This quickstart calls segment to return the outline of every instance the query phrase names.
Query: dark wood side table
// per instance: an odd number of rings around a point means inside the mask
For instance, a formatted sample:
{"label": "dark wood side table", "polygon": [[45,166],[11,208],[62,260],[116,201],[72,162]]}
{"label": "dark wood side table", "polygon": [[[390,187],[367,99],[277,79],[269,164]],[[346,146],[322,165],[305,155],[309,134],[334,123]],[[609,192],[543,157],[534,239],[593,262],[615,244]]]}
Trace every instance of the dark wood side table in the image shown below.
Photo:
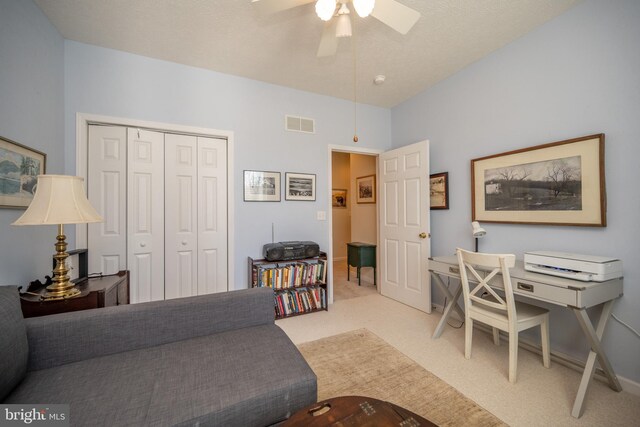
{"label": "dark wood side table", "polygon": [[437,425],[422,417],[408,410],[391,403],[368,397],[356,396],[342,396],[329,399],[308,406],[295,413],[283,423],[281,427],[324,427],[329,426],[352,427],[378,427],[382,426],[425,427],[436,427]]}
{"label": "dark wood side table", "polygon": [[348,251],[347,258],[348,280],[350,280],[350,267],[352,266],[357,267],[357,272],[358,284],[360,287],[360,277],[361,279],[360,271],[362,267],[373,267],[374,271],[374,286],[377,286],[376,281],[376,245],[358,242],[347,243],[348,248],[347,253]]}
{"label": "dark wood side table", "polygon": [[[21,306],[24,317],[35,317],[53,314],[112,306],[118,305],[129,304],[129,271],[121,271],[116,274],[99,277],[90,278],[80,282],[76,285],[81,292],[79,296],[72,298],[61,300],[42,300],[39,295],[29,294],[21,294]],[[37,294],[44,294],[45,290],[44,288]]]}

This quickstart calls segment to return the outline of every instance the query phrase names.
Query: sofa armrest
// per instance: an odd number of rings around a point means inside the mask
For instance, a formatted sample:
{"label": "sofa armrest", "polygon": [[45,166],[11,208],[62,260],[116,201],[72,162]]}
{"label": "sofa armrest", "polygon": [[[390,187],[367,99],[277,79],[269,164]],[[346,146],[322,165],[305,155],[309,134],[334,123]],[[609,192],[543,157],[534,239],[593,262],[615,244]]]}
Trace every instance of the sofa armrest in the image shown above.
{"label": "sofa armrest", "polygon": [[29,361],[28,370],[38,370],[110,354],[134,350],[232,330],[275,322],[273,291],[269,288],[254,288],[208,295],[72,312],[26,319],[29,350]]}

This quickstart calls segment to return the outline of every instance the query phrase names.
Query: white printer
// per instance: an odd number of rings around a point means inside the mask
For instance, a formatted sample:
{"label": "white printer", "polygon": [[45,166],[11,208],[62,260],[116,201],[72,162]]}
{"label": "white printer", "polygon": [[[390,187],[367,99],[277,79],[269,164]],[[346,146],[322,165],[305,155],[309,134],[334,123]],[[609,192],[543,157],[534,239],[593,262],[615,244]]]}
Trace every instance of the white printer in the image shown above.
{"label": "white printer", "polygon": [[622,269],[622,261],[614,258],[552,251],[533,251],[524,253],[524,268],[529,271],[584,281],[594,281],[601,282],[616,278],[623,276]]}

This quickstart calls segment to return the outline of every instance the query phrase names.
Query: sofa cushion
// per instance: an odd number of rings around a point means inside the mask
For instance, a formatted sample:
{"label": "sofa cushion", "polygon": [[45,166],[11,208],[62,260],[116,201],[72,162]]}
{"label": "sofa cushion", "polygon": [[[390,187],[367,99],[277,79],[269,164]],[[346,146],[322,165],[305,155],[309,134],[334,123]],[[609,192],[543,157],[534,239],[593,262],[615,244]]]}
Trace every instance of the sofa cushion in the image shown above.
{"label": "sofa cushion", "polygon": [[6,403],[70,403],[70,418],[73,425],[91,425],[97,420],[108,420],[111,426],[173,425],[264,426],[283,420],[299,409],[316,401],[316,377],[293,344],[280,328],[272,324],[235,330],[139,350],[105,356],[31,372],[8,398]]}
{"label": "sofa cushion", "polygon": [[21,308],[19,295],[17,287],[11,286],[0,286],[0,338],[0,380],[0,402],[4,399],[24,377],[26,373],[28,358],[28,344],[25,324]]}

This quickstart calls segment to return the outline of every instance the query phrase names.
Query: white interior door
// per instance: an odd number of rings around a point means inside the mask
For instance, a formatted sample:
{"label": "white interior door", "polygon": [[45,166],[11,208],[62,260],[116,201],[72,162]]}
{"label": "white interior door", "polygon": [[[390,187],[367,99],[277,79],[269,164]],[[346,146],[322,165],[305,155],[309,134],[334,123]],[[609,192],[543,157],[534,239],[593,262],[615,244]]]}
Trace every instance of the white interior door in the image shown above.
{"label": "white interior door", "polygon": [[88,273],[114,274],[121,270],[127,270],[126,247],[126,197],[127,189],[126,168],[127,144],[126,127],[91,125],[88,128],[88,170],[92,172],[87,177],[86,183],[89,201],[104,218],[104,222],[88,224],[87,247],[91,249],[88,253]]}
{"label": "white interior door", "polygon": [[196,136],[165,134],[165,141],[165,295],[166,299],[196,295],[198,291],[197,272],[197,249],[198,245],[197,220],[197,197],[198,185]]}
{"label": "white interior door", "polygon": [[164,133],[128,128],[127,133],[128,148],[127,165],[127,174],[129,182],[127,196],[127,222],[128,228],[127,251],[127,264],[130,271],[130,296],[133,303],[164,299]]}
{"label": "white interior door", "polygon": [[205,137],[197,137],[198,156],[198,294],[203,294],[228,291],[227,253],[227,140]]}
{"label": "white interior door", "polygon": [[429,190],[429,167],[428,140],[382,153],[379,158],[380,230],[380,278],[382,294],[403,303],[428,313],[431,313],[431,302],[430,283],[427,268],[427,260],[430,255]]}

